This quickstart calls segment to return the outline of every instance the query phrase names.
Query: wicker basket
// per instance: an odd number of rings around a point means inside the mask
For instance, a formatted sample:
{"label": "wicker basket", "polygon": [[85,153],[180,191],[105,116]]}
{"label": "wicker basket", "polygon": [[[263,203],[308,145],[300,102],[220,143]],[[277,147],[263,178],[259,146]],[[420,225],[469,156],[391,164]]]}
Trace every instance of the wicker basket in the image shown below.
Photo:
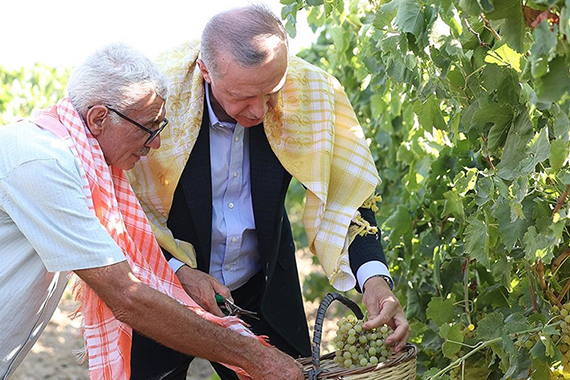
{"label": "wicker basket", "polygon": [[312,358],[306,358],[298,360],[304,367],[305,379],[312,380],[322,379],[341,380],[374,380],[378,379],[387,380],[415,380],[416,376],[416,358],[418,350],[414,345],[408,344],[400,353],[393,353],[391,357],[386,361],[375,365],[350,369],[346,369],[340,366],[333,361],[335,353],[333,352],[320,357],[320,345],[322,334],[322,327],[325,314],[327,309],[334,300],[338,300],[350,309],[358,319],[363,319],[363,314],[358,305],[351,300],[337,293],[328,293],[321,303],[318,310],[314,329],[312,349]]}

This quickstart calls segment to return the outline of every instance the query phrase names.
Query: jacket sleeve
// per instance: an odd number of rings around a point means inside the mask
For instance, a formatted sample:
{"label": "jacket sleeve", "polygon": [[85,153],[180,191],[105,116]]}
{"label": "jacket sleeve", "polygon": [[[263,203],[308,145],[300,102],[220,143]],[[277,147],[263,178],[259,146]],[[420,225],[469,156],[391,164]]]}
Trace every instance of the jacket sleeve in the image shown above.
{"label": "jacket sleeve", "polygon": [[[355,276],[360,266],[370,261],[379,261],[387,265],[380,237],[382,236],[379,228],[377,234],[371,234],[357,235],[350,245],[348,250],[350,266]],[[378,226],[373,211],[369,208],[360,207],[358,210],[363,218],[373,226]],[[357,281],[356,288],[357,292],[361,292],[360,286]]]}

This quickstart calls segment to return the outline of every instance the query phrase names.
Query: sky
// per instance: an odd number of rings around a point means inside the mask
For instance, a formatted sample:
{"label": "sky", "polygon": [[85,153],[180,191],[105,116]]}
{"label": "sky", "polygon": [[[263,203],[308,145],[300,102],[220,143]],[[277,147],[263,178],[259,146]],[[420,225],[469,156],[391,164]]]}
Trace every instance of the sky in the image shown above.
{"label": "sky", "polygon": [[[56,67],[72,67],[80,63],[93,51],[111,42],[124,42],[136,48],[151,57],[191,39],[200,37],[201,31],[208,19],[214,14],[222,10],[241,5],[247,4],[250,0],[156,0],[152,1],[144,0],[135,1],[131,0],[2,0],[0,24],[0,66],[10,69],[31,65],[38,62]],[[289,40],[292,53],[297,52],[300,48],[309,46],[314,37],[311,31],[306,24],[306,12],[298,14],[297,38]],[[278,0],[255,0],[266,4],[279,16],[282,6]]]}

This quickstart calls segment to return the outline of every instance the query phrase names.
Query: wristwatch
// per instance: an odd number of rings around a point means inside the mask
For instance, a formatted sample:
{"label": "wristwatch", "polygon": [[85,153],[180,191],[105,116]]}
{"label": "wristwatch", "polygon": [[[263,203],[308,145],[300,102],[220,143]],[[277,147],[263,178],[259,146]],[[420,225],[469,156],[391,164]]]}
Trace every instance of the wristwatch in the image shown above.
{"label": "wristwatch", "polygon": [[392,291],[394,287],[394,283],[392,279],[388,276],[380,274],[376,274],[369,277],[368,278],[364,283],[363,286],[363,290],[364,292],[364,288],[367,281],[372,278],[377,277],[383,278],[389,286]]}

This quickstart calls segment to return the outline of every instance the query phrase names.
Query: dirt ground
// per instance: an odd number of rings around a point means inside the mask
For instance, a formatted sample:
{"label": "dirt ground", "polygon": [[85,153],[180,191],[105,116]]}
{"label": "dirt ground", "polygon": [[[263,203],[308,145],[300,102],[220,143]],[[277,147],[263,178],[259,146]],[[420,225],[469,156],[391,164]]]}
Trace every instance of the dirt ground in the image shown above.
{"label": "dirt ground", "polygon": [[[73,350],[79,349],[82,345],[82,339],[77,335],[78,321],[67,317],[74,309],[74,303],[70,295],[66,293],[54,315],[40,338],[13,376],[10,380],[89,380],[87,366],[78,364]],[[188,373],[187,380],[208,380],[217,378],[209,362],[202,359],[195,359],[192,364]],[[330,343],[336,330],[335,324],[338,317],[329,317],[334,311],[328,313],[323,329],[322,352],[333,350]],[[312,270],[316,269],[311,263],[310,254],[305,251],[299,251],[297,255],[301,281]],[[312,334],[318,303],[305,302],[305,306],[310,330]]]}

